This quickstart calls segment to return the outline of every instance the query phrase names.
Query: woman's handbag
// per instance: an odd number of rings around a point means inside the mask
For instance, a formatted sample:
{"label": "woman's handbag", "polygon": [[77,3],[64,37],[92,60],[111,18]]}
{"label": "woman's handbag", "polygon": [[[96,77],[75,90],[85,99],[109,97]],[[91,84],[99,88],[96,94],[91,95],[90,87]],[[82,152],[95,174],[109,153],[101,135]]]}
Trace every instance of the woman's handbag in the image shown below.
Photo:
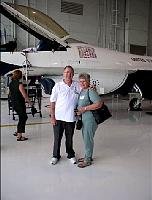
{"label": "woman's handbag", "polygon": [[[112,116],[109,110],[107,105],[104,104],[104,101],[103,104],[101,108],[95,110],[91,110],[92,113],[94,117],[97,124],[103,123],[103,122],[111,117],[112,117]],[[91,104],[94,103],[90,100],[89,93],[89,89],[88,92],[88,96]]]}
{"label": "woman's handbag", "polygon": [[103,122],[111,117],[112,117],[112,116],[107,106],[103,103],[102,107],[96,110],[92,110],[92,113],[94,117],[97,124],[103,123]]}

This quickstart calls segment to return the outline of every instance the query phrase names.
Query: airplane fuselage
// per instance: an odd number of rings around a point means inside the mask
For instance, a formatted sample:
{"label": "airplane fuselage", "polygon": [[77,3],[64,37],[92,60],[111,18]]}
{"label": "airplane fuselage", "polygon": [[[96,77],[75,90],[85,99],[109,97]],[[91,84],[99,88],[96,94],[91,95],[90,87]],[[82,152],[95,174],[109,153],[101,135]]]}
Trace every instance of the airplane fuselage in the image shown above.
{"label": "airplane fuselage", "polygon": [[30,53],[16,52],[12,54],[5,52],[1,52],[1,61],[12,64],[23,66],[31,65],[29,69],[29,75],[42,75],[57,76],[62,76],[63,68],[68,65],[71,65],[75,70],[75,77],[77,78],[78,74],[84,72],[88,72],[91,76],[91,81],[95,83],[100,93],[108,93],[113,91],[119,88],[125,81],[128,75],[128,73],[133,72],[139,69],[142,70],[147,70],[152,69],[152,57],[141,56],[130,54],[123,53],[107,49],[97,48],[93,46],[87,44],[77,43],[79,44],[74,43],[65,51],[39,51]]}

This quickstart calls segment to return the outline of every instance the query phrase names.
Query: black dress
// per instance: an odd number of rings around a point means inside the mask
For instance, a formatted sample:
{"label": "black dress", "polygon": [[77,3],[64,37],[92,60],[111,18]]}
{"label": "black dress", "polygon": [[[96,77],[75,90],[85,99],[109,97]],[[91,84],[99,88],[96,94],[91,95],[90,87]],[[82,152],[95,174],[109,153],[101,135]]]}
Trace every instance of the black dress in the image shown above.
{"label": "black dress", "polygon": [[21,93],[19,89],[19,85],[22,84],[18,81],[20,80],[12,80],[9,86],[10,95],[11,103],[12,101],[12,106],[16,113],[18,114],[19,118],[18,124],[17,127],[17,133],[25,133],[25,126],[27,118],[28,118],[26,113],[26,109],[25,100]]}

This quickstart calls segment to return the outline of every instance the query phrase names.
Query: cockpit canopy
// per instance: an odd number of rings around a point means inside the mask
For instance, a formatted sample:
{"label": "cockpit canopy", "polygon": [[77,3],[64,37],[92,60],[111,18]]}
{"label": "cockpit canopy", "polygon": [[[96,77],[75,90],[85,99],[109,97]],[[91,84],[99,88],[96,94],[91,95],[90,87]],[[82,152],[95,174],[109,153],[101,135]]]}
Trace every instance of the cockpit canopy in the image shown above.
{"label": "cockpit canopy", "polygon": [[69,36],[68,32],[62,28],[59,24],[55,22],[52,18],[45,14],[40,11],[37,10],[30,7],[8,3],[6,3],[2,2],[0,6],[0,13],[2,14],[18,25],[22,28],[30,33],[36,37],[40,40],[47,40],[54,41],[61,45],[62,47],[66,47],[67,46],[67,42],[64,41],[69,37]]}

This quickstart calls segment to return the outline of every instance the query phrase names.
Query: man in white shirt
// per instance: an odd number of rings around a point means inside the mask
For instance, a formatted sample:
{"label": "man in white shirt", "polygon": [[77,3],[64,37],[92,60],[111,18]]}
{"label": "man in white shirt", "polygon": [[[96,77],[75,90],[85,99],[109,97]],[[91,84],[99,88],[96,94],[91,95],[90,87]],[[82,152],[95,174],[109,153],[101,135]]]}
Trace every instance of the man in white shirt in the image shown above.
{"label": "man in white shirt", "polygon": [[51,119],[51,124],[53,125],[54,133],[54,139],[53,156],[51,160],[51,164],[56,164],[59,160],[61,156],[60,153],[61,140],[62,140],[63,133],[65,130],[66,143],[65,141],[67,157],[71,162],[71,163],[76,164],[75,151],[74,153],[73,146],[73,137],[75,125],[75,120],[74,109],[76,108],[77,104],[78,98],[80,91],[79,83],[78,82],[73,80],[74,73],[74,69],[70,66],[66,66],[64,69],[63,74],[63,81],[60,82],[55,84],[52,91],[51,98],[50,96],[51,111],[50,115]]}

